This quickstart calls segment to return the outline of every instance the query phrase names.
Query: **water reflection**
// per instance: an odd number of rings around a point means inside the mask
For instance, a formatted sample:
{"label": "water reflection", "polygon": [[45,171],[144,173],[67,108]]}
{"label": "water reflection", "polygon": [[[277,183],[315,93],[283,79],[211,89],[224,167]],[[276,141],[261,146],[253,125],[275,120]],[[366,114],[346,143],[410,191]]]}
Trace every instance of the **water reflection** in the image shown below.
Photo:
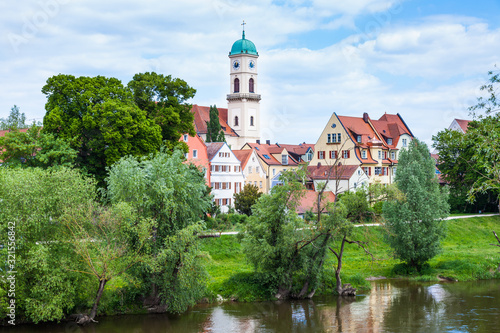
{"label": "water reflection", "polygon": [[[465,283],[430,283],[426,284],[395,280],[373,282],[371,293],[353,298],[325,297],[307,301],[246,303],[226,303],[219,305],[201,305],[180,316],[152,315],[123,316],[104,318],[100,318],[100,323],[82,328],[70,323],[54,325],[18,326],[8,332],[100,333],[187,332],[491,332],[500,331],[500,280]],[[0,332],[6,332],[5,327]]]}

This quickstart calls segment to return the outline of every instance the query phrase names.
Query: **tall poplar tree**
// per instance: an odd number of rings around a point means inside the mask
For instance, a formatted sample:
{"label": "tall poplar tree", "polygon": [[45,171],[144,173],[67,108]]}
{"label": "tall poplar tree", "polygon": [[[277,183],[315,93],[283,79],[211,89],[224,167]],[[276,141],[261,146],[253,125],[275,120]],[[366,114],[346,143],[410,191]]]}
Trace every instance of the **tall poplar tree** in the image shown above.
{"label": "tall poplar tree", "polygon": [[206,142],[225,142],[225,137],[224,132],[221,127],[219,119],[219,113],[217,108],[214,104],[214,106],[210,106],[209,117],[210,115],[210,119],[207,123],[206,121],[207,127],[207,135]]}
{"label": "tall poplar tree", "polygon": [[445,237],[445,226],[443,220],[449,214],[448,195],[446,188],[440,187],[436,176],[434,162],[425,143],[415,139],[409,144],[409,150],[401,150],[395,182],[406,197],[402,199],[387,202],[384,206],[384,215],[388,231],[387,238],[390,245],[394,251],[394,255],[412,267],[420,271],[425,263],[440,252],[440,241]]}

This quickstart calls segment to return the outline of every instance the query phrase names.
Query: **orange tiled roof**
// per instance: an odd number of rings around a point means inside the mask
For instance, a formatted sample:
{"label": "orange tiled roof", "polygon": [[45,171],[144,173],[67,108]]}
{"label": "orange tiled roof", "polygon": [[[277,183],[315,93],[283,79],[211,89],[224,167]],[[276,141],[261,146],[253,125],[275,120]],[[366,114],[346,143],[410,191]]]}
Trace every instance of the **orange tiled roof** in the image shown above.
{"label": "orange tiled roof", "polygon": [[[317,212],[317,208],[318,192],[312,190],[308,190],[302,198],[298,206],[297,207],[297,213],[300,214],[304,214],[306,211],[311,210],[314,212]],[[326,198],[326,201],[330,202],[334,202],[335,200],[335,195],[333,192],[329,191],[325,191],[324,193],[323,191],[323,195],[324,201]]]}
{"label": "orange tiled roof", "polygon": [[469,124],[471,121],[472,120],[455,119],[456,121],[463,131],[465,133],[467,132]]}
{"label": "orange tiled roof", "polygon": [[251,156],[253,152],[253,150],[247,150],[232,150],[236,157],[241,163],[241,168],[244,169]]}
{"label": "orange tiled roof", "polygon": [[[206,122],[210,120],[209,114],[210,107],[202,106],[195,104],[192,107],[191,112],[194,113],[194,119],[195,131],[199,134],[207,134],[207,126]],[[217,108],[219,112],[219,122],[226,136],[238,137],[237,133],[229,126],[227,122],[228,118],[228,112],[227,108]]]}
{"label": "orange tiled roof", "polygon": [[[400,135],[407,134],[413,138],[413,135],[399,114],[389,114],[385,113],[379,120],[371,120],[373,125],[384,141],[384,144],[393,149],[397,146],[399,139]],[[392,145],[387,144],[387,138],[392,138]]]}
{"label": "orange tiled roof", "polygon": [[357,142],[357,136],[361,134],[361,142],[360,147],[368,147],[368,143],[372,140],[378,140],[378,138],[372,127],[360,117],[338,116],[339,120],[347,131],[351,139],[355,142]]}
{"label": "orange tiled roof", "polygon": [[[270,165],[282,165],[281,161],[279,161],[275,158],[274,158],[272,154],[279,154],[283,151],[284,147],[278,147],[277,145],[273,144],[268,145],[268,144],[251,143],[247,143],[248,146],[255,150],[257,154],[265,164]],[[290,166],[295,166],[299,163],[294,159],[292,155],[289,155],[288,164]]]}
{"label": "orange tiled roof", "polygon": [[348,165],[334,166],[332,169],[332,166],[325,165],[321,166],[308,166],[307,170],[308,172],[308,177],[313,180],[324,180],[328,179],[332,180],[335,179],[347,180],[352,177],[359,166],[357,165]]}

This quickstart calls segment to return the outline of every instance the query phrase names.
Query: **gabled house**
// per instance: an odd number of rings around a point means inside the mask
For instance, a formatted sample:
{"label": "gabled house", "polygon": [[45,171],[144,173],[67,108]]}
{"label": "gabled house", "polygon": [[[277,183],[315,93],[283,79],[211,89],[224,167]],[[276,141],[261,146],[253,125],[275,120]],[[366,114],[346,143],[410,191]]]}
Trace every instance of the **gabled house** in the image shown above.
{"label": "gabled house", "polygon": [[451,130],[455,130],[460,132],[464,134],[467,132],[469,124],[471,121],[472,120],[454,119],[450,125],[448,129]]}
{"label": "gabled house", "polygon": [[267,193],[268,188],[267,187],[265,168],[259,158],[255,151],[256,150],[247,149],[245,150],[233,150],[233,152],[237,158],[241,161],[241,166],[243,173],[244,178],[244,182],[243,186],[247,184],[251,184],[257,186],[262,193]]}
{"label": "gabled house", "polygon": [[[207,123],[210,119],[209,110],[210,112],[210,107],[205,106],[201,106],[194,104],[191,110],[194,116],[194,125],[196,133],[201,137],[204,142],[206,142],[207,130]],[[230,148],[237,149],[237,143],[238,135],[228,123],[228,108],[217,108],[219,113],[219,122],[224,133],[226,141]]]}
{"label": "gabled house", "polygon": [[271,189],[276,183],[273,184],[273,179],[276,179],[282,171],[297,168],[300,162],[290,155],[287,149],[279,144],[271,144],[268,140],[266,144],[256,143],[246,143],[242,148],[242,150],[254,150],[259,158],[261,163],[265,170],[267,185],[267,191],[270,191]]}
{"label": "gabled house", "polygon": [[[318,211],[317,205],[318,201],[318,192],[312,190],[308,190],[301,199],[297,207],[296,211],[299,216],[303,218],[307,211],[311,211],[316,214]],[[323,191],[323,197],[322,204],[319,210],[323,209],[324,204],[331,202],[335,202],[335,198],[336,198],[334,193],[330,191]]]}
{"label": "gabled house", "polygon": [[306,185],[308,189],[318,191],[325,186],[325,191],[329,191],[335,194],[339,194],[348,191],[354,191],[359,188],[369,185],[369,179],[368,177],[359,165],[344,165],[328,166],[319,165],[315,166],[310,166],[307,168],[308,174],[308,180]]}
{"label": "gabled house", "polygon": [[330,166],[335,164],[360,166],[368,177],[370,183],[392,184],[395,174],[400,149],[407,147],[414,136],[400,115],[385,114],[379,120],[371,120],[367,113],[360,117],[339,116],[334,112],[315,145],[315,153],[310,163],[311,167],[319,164]]}
{"label": "gabled house", "polygon": [[206,147],[210,170],[210,184],[215,203],[221,208],[221,212],[224,213],[228,212],[230,206],[234,205],[234,194],[240,192],[243,186],[244,178],[241,166],[241,163],[225,142],[218,142],[216,143],[205,143]]}

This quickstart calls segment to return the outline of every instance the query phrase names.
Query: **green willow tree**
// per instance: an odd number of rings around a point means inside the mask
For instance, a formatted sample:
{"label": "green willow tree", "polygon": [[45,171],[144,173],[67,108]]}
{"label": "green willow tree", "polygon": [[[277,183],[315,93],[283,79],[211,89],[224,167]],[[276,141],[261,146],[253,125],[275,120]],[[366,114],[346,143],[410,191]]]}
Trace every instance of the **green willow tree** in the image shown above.
{"label": "green willow tree", "polygon": [[[34,322],[59,320],[63,318],[86,297],[86,289],[79,288],[90,283],[87,277],[72,271],[80,267],[71,246],[64,235],[60,221],[65,212],[95,199],[95,184],[91,179],[82,177],[76,170],[62,168],[58,170],[45,170],[38,168],[0,168],[0,244],[6,244],[7,231],[8,225],[14,225],[16,247],[15,251],[16,271],[16,318]],[[2,271],[6,272],[7,261],[2,261]],[[7,248],[3,247],[2,254],[7,258]]]}
{"label": "green willow tree", "polygon": [[210,107],[209,115],[210,119],[207,123],[206,121],[207,127],[207,133],[206,142],[225,142],[225,137],[224,132],[221,127],[219,117],[219,113],[217,108],[215,105]]}
{"label": "green willow tree", "polygon": [[192,165],[185,165],[182,151],[176,150],[172,155],[163,151],[148,158],[138,159],[131,157],[123,158],[112,167],[106,180],[108,186],[107,195],[112,204],[123,202],[129,203],[136,210],[140,217],[153,220],[156,225],[146,245],[152,259],[139,265],[135,272],[144,283],[143,295],[147,306],[160,308],[165,307],[167,311],[181,312],[201,298],[206,284],[206,276],[197,247],[199,239],[195,235],[201,231],[201,223],[211,204],[211,198],[202,172]]}
{"label": "green willow tree", "polygon": [[448,194],[446,188],[440,187],[435,172],[435,166],[426,144],[414,138],[409,145],[408,150],[401,150],[395,181],[398,188],[404,195],[404,199],[389,201],[384,205],[383,211],[388,232],[387,239],[394,252],[395,257],[403,261],[409,266],[420,272],[425,263],[440,252],[440,241],[445,237],[445,227],[443,219],[449,215]]}

